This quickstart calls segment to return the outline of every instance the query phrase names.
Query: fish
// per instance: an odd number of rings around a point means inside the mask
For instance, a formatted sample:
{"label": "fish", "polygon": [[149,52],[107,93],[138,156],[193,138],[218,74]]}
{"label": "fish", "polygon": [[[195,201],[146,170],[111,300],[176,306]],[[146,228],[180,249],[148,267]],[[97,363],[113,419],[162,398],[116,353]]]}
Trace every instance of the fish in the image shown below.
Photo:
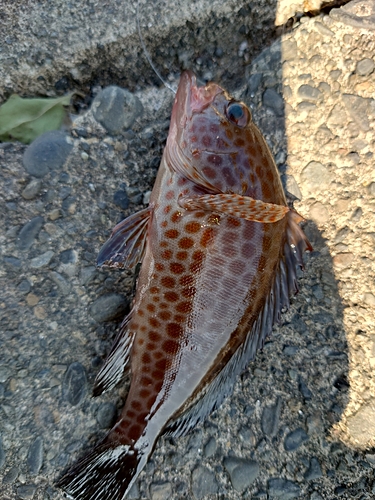
{"label": "fish", "polygon": [[199,87],[195,74],[186,70],[181,76],[173,106],[168,138],[148,207],[130,216],[116,226],[99,253],[97,265],[120,269],[134,269],[141,263],[134,300],[130,313],[124,320],[107,359],[96,378],[93,392],[95,396],[113,388],[130,371],[131,381],[125,405],[116,424],[96,447],[68,470],[56,484],[72,498],[83,500],[117,500],[124,499],[149,459],[159,437],[184,435],[218,407],[231,392],[236,378],[253,358],[280,319],[281,312],[290,306],[290,297],[298,291],[297,270],[303,267],[303,252],[312,248],[300,225],[303,219],[287,202],[275,162],[263,136],[252,120],[251,112],[245,104],[232,98],[220,85],[211,82]]}

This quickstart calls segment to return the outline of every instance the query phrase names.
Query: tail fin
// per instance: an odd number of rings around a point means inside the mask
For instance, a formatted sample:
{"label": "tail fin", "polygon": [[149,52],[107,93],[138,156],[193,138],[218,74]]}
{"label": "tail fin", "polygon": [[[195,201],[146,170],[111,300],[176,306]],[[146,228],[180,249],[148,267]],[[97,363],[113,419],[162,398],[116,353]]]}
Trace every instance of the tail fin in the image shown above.
{"label": "tail fin", "polygon": [[56,482],[56,486],[64,490],[67,494],[69,498],[80,500],[123,500],[146,463],[148,455],[136,449],[129,445],[124,445],[109,441],[105,441],[92,450],[90,454],[86,456],[77,463]]}

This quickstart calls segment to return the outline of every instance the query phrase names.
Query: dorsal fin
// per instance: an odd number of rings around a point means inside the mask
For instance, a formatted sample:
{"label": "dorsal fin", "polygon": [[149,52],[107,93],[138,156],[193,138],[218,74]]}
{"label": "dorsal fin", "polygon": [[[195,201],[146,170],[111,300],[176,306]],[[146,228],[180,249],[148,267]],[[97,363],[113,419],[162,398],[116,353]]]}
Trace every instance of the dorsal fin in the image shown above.
{"label": "dorsal fin", "polygon": [[266,337],[270,335],[274,324],[279,323],[281,311],[290,307],[289,297],[298,292],[297,279],[297,267],[303,268],[303,252],[307,250],[311,251],[312,247],[307,238],[298,224],[303,219],[292,209],[287,215],[288,219],[288,224],[286,232],[286,239],[277,271],[269,294],[259,315],[248,334],[245,341],[234,353],[231,358],[221,371],[202,392],[198,393],[188,409],[182,414],[169,422],[164,431],[165,435],[179,436],[184,434],[194,427],[221,404],[225,397],[232,392],[233,386],[237,377],[255,356],[257,350],[263,347]]}

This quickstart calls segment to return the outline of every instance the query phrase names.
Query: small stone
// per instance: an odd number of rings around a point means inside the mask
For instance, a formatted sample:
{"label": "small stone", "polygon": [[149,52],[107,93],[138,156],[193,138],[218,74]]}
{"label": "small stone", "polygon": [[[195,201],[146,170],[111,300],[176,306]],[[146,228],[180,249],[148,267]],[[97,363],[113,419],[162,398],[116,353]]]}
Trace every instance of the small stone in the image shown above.
{"label": "small stone", "polygon": [[321,431],[323,424],[320,416],[317,412],[307,417],[306,421],[308,432],[311,435],[315,434]]}
{"label": "small stone", "polygon": [[312,393],[303,380],[300,380],[299,385],[299,390],[306,401],[311,400],[312,398]]}
{"label": "small stone", "polygon": [[370,130],[370,126],[369,117],[373,118],[375,110],[375,100],[368,98],[364,98],[360,96],[348,94],[343,94],[342,98],[346,108],[353,121],[354,121],[363,132],[367,132]]}
{"label": "small stone", "polygon": [[27,297],[26,296],[26,301],[28,305],[32,307],[36,305],[37,305],[40,300],[40,298],[36,295],[33,293],[29,293]]}
{"label": "small stone", "polygon": [[27,485],[23,485],[18,487],[17,489],[17,493],[18,497],[22,500],[29,500],[33,498],[37,488],[35,485],[31,484]]}
{"label": "small stone", "polygon": [[268,107],[273,110],[276,116],[282,117],[284,114],[284,101],[282,97],[273,89],[271,88],[267,88],[269,89],[266,89],[263,95],[263,102],[264,106]]}
{"label": "small stone", "polygon": [[129,206],[129,199],[126,191],[124,190],[118,190],[120,191],[116,191],[114,195],[114,203],[118,206],[123,209],[127,209]]}
{"label": "small stone", "polygon": [[317,202],[310,206],[309,213],[312,220],[319,224],[323,224],[327,222],[329,219],[329,214],[328,210],[325,205],[324,206],[321,202]]}
{"label": "small stone", "polygon": [[351,253],[338,253],[333,259],[333,266],[338,269],[344,269],[350,267],[354,259],[354,255]]}
{"label": "small stone", "polygon": [[37,475],[42,467],[43,459],[43,441],[42,437],[38,436],[35,440],[30,446],[27,461],[27,463],[30,475]]}
{"label": "small stone", "polygon": [[22,267],[22,261],[19,259],[15,257],[11,256],[4,256],[4,263],[16,269],[18,269]]}
{"label": "small stone", "polygon": [[95,98],[92,105],[92,111],[95,118],[106,130],[112,134],[120,134],[124,129],[128,129],[133,125],[134,121],[142,115],[143,111],[142,105],[138,98],[126,90],[115,86],[111,86],[102,90]]}
{"label": "small stone", "polygon": [[318,101],[322,94],[321,93],[318,89],[306,84],[300,86],[297,92],[297,95],[302,99],[310,102],[315,103]]}
{"label": "small stone", "polygon": [[109,293],[104,295],[103,295],[94,301],[91,305],[89,310],[92,317],[98,322],[104,322],[112,320],[120,316],[124,315],[127,309],[128,305],[128,300],[123,296],[119,294],[115,293]]}
{"label": "small stone", "polygon": [[204,447],[203,453],[206,458],[210,457],[214,455],[217,449],[217,443],[214,437],[212,437],[214,436],[210,437],[208,441]]}
{"label": "small stone", "polygon": [[36,318],[42,320],[46,319],[47,315],[47,313],[43,306],[36,306],[34,309],[34,314]]}
{"label": "small stone", "polygon": [[211,472],[207,467],[201,466],[197,466],[192,473],[192,489],[194,496],[197,500],[201,500],[207,495],[216,495],[218,491],[218,486],[216,478],[213,472]]}
{"label": "small stone", "polygon": [[370,196],[375,197],[375,182],[373,182],[367,186],[367,191]]}
{"label": "small stone", "polygon": [[6,457],[5,452],[3,446],[2,437],[0,434],[0,469],[4,466]]}
{"label": "small stone", "polygon": [[49,275],[53,282],[58,286],[60,290],[63,295],[67,295],[69,294],[71,290],[71,286],[61,274],[55,271],[51,271]]}
{"label": "small stone", "polygon": [[106,428],[110,428],[114,422],[115,416],[116,418],[117,410],[116,406],[112,403],[103,403],[99,406],[96,418],[101,428],[106,429]]}
{"label": "small stone", "polygon": [[331,182],[331,174],[329,170],[324,165],[319,162],[311,161],[303,170],[301,174],[302,186],[302,190],[306,192],[309,197],[328,188]]}
{"label": "small stone", "polygon": [[157,484],[152,484],[150,485],[150,489],[151,499],[154,500],[166,500],[171,498],[172,496],[172,487],[170,483],[166,482],[165,483]]}
{"label": "small stone", "polygon": [[0,366],[0,383],[4,383],[11,377],[12,373],[11,369],[9,367],[5,366]]}
{"label": "small stone", "polygon": [[56,220],[61,217],[61,210],[57,208],[55,209],[54,209],[50,212],[49,213],[49,219],[53,221]]}
{"label": "small stone", "polygon": [[349,417],[347,424],[350,436],[361,446],[365,447],[370,442],[372,438],[375,434],[375,401],[371,400],[368,404],[361,406],[355,415]]}
{"label": "small stone", "polygon": [[371,293],[365,293],[363,297],[364,303],[370,306],[375,307],[375,295]]}
{"label": "small stone", "polygon": [[49,171],[61,168],[64,164],[68,156],[72,149],[73,145],[67,142],[67,137],[65,132],[55,130],[44,133],[32,142],[25,152],[23,158],[23,163],[27,172],[34,177],[41,178],[47,175]]}
{"label": "small stone", "polygon": [[294,59],[298,56],[298,50],[297,43],[295,40],[291,39],[287,39],[281,44],[282,58],[283,61],[288,61]]}
{"label": "small stone", "polygon": [[47,265],[50,263],[55,253],[51,250],[48,251],[34,258],[30,261],[30,267],[34,269],[38,269]]}
{"label": "small stone", "polygon": [[64,376],[62,387],[62,396],[64,400],[68,401],[71,405],[75,406],[84,401],[87,393],[87,380],[85,368],[78,362],[73,362],[68,368]]}
{"label": "small stone", "polygon": [[310,499],[311,500],[324,500],[323,497],[317,492],[315,491],[311,494]]}
{"label": "small stone", "polygon": [[361,219],[363,212],[361,207],[357,207],[353,214],[351,218],[353,221],[357,222]]}
{"label": "small stone", "polygon": [[[146,191],[143,195],[143,203],[144,205],[148,205],[150,201],[151,193],[153,192],[149,191]],[[375,188],[375,184],[374,182],[374,186]]]}
{"label": "small stone", "polygon": [[256,461],[250,460],[234,457],[229,457],[224,460],[224,466],[228,472],[231,480],[232,485],[236,491],[242,492],[247,488],[254,482],[257,477],[259,473],[259,465]]}
{"label": "small stone", "polygon": [[31,289],[31,285],[29,281],[25,279],[17,286],[17,290],[21,293],[25,294],[29,293]]}
{"label": "small stone", "polygon": [[306,480],[309,480],[316,479],[322,476],[322,471],[318,459],[314,457],[310,461],[310,465],[304,476]]}
{"label": "small stone", "polygon": [[262,416],[261,423],[261,427],[264,434],[271,437],[275,436],[277,433],[281,408],[281,399],[277,398],[276,404],[270,406],[266,406],[263,411]]}
{"label": "small stone", "polygon": [[32,245],[35,239],[39,233],[44,223],[44,218],[39,216],[35,217],[25,224],[21,230],[18,236],[17,243],[19,250],[24,251],[29,249]]}
{"label": "small stone", "polygon": [[293,451],[300,447],[307,439],[308,441],[308,436],[305,431],[301,428],[299,428],[291,432],[285,437],[284,444],[284,449],[287,451]]}
{"label": "small stone", "polygon": [[81,285],[86,285],[90,283],[94,278],[97,274],[97,270],[95,266],[88,266],[81,269],[80,282]]}
{"label": "small stone", "polygon": [[271,497],[281,498],[283,500],[287,500],[299,497],[300,493],[300,487],[294,482],[286,479],[280,478],[273,478],[268,481],[268,487],[269,493]]}
{"label": "small stone", "polygon": [[42,184],[41,180],[37,179],[34,179],[25,187],[21,194],[23,198],[27,200],[31,200],[35,198],[40,192],[41,190]]}
{"label": "small stone", "polygon": [[3,480],[3,484],[12,484],[17,478],[19,474],[19,468],[16,466],[14,466],[4,475]]}
{"label": "small stone", "polygon": [[360,61],[357,62],[356,69],[356,73],[361,76],[367,76],[371,74],[374,70],[375,65],[373,60],[368,58],[365,58]]}
{"label": "small stone", "polygon": [[258,88],[261,82],[262,78],[262,74],[260,73],[256,73],[252,75],[251,75],[248,81],[248,87],[250,95],[254,95]]}
{"label": "small stone", "polygon": [[78,259],[78,253],[73,249],[67,249],[69,250],[64,250],[64,251],[60,253],[59,258],[61,263],[66,264],[76,263]]}

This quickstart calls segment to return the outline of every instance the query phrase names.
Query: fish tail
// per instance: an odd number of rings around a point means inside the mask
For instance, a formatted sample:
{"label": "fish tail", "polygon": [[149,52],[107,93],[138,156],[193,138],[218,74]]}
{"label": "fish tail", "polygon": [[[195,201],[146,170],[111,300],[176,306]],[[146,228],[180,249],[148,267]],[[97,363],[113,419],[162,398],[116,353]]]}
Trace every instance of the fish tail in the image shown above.
{"label": "fish tail", "polygon": [[147,461],[148,455],[127,444],[120,444],[117,442],[106,440],[93,449],[89,454],[79,461],[70,469],[56,482],[56,486],[64,490],[67,494],[69,498],[80,500],[123,500],[133,484]]}

